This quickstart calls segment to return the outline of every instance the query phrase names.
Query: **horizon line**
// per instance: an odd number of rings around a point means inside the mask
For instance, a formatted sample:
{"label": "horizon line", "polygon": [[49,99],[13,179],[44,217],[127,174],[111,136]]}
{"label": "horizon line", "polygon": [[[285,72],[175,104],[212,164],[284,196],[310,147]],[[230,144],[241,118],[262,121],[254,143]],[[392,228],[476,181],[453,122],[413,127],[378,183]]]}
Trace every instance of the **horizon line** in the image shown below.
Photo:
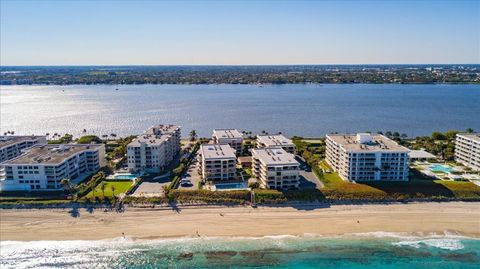
{"label": "horizon line", "polygon": [[0,68],[7,67],[84,67],[107,66],[113,67],[124,66],[128,66],[139,67],[146,66],[157,67],[161,66],[165,67],[172,66],[233,66],[294,66],[383,66],[388,66],[401,65],[405,66],[426,65],[480,65],[480,61],[479,63],[387,63],[368,63],[362,64],[358,63],[354,64],[73,64],[37,65],[0,65]]}

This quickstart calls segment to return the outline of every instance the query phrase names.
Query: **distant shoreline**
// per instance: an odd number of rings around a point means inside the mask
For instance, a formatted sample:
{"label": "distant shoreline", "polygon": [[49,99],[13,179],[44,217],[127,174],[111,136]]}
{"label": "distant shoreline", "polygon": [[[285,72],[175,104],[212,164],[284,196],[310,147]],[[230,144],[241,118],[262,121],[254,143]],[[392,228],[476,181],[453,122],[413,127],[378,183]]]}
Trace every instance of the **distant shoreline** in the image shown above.
{"label": "distant shoreline", "polygon": [[82,84],[111,84],[115,85],[128,84],[190,84],[194,85],[215,84],[299,84],[307,83],[336,84],[364,83],[369,84],[417,84],[448,83],[480,83],[479,69],[480,65],[471,64],[443,65],[426,65],[256,65],[230,66],[226,65],[180,66],[5,66],[0,68],[2,76],[0,84],[48,84],[59,85]]}
{"label": "distant shoreline", "polygon": [[357,85],[422,85],[480,85],[480,81],[478,82],[424,82],[414,83],[410,82],[394,83],[389,83],[385,82],[379,83],[370,82],[352,83],[317,83],[313,82],[305,83],[247,83],[243,84],[237,83],[211,83],[207,84],[183,83],[148,83],[126,84],[109,84],[105,83],[89,84],[27,84],[0,84],[0,86],[106,86],[125,86],[148,85],[182,85],[203,86],[201,85],[210,86],[231,85],[254,86],[272,86],[295,85]]}

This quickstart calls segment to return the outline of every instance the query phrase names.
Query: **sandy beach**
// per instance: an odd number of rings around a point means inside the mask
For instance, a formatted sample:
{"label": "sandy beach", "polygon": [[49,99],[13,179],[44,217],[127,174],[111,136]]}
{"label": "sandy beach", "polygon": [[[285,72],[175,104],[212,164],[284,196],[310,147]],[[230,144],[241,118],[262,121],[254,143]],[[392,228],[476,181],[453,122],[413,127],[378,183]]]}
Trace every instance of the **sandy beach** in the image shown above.
{"label": "sandy beach", "polygon": [[375,205],[333,205],[322,208],[264,207],[255,208],[243,207],[204,208],[188,208],[177,211],[169,210],[129,209],[122,213],[95,211],[91,214],[82,208],[78,217],[72,217],[68,210],[0,210],[0,237],[2,241],[9,240],[29,241],[34,240],[87,240],[104,239],[120,237],[123,233],[133,239],[148,239],[190,236],[207,236],[239,236],[292,235],[314,234],[323,235],[340,235],[354,233],[383,232],[426,234],[457,234],[480,238],[480,203],[448,202],[450,203],[426,203]]}

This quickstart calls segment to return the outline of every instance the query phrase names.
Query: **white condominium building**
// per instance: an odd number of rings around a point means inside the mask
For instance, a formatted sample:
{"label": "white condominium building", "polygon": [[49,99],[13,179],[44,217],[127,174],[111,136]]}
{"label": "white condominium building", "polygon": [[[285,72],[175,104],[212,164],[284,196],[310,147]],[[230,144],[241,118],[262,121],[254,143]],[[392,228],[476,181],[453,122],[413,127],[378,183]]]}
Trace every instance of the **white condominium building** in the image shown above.
{"label": "white condominium building", "polygon": [[215,144],[228,144],[235,150],[237,154],[240,154],[242,151],[243,135],[238,130],[234,129],[215,129],[214,128],[212,137],[214,145]]}
{"label": "white condominium building", "polygon": [[236,159],[235,152],[231,146],[227,144],[201,144],[199,152],[199,160],[200,166],[199,168],[203,179],[216,181],[223,180],[228,180],[235,179],[236,173]]}
{"label": "white condominium building", "polygon": [[262,188],[277,189],[295,189],[299,187],[299,178],[300,164],[295,159],[294,155],[285,151],[283,148],[261,148],[259,149],[252,149],[252,172],[255,177],[260,180]]}
{"label": "white condominium building", "polygon": [[144,134],[139,136],[127,145],[127,154],[128,168],[132,171],[136,171],[156,173],[159,172],[169,165],[176,155],[180,150],[180,142],[181,136],[180,127],[175,125],[157,125],[148,129]]}
{"label": "white condominium building", "polygon": [[399,145],[394,141],[382,135],[372,135],[368,133],[360,133],[356,135],[342,134],[332,134],[326,136],[326,160],[332,167],[344,180],[353,181],[408,181],[408,173],[409,149]]}
{"label": "white condominium building", "polygon": [[480,133],[466,133],[464,134],[457,134],[456,138],[455,153],[455,161],[460,163],[475,170],[480,170]]}
{"label": "white condominium building", "polygon": [[76,144],[60,145],[37,145],[30,148],[23,154],[15,158],[2,163],[0,166],[0,189],[4,191],[31,190],[57,190],[62,189],[61,180],[68,178],[73,183],[78,183],[105,165],[105,148],[103,144],[94,144],[88,145]]}
{"label": "white condominium building", "polygon": [[295,146],[292,141],[284,136],[279,134],[280,135],[257,135],[257,148],[277,148],[281,147],[282,148],[289,153],[293,154],[295,150]]}
{"label": "white condominium building", "polygon": [[0,136],[0,163],[18,156],[22,154],[22,151],[36,144],[47,144],[46,136]]}

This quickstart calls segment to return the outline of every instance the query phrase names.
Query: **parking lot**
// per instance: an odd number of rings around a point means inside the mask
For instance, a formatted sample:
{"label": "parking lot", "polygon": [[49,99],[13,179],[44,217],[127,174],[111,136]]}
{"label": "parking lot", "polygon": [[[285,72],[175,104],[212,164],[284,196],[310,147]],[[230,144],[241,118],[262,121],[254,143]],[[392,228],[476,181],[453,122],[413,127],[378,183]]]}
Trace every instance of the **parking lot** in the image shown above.
{"label": "parking lot", "polygon": [[169,172],[162,175],[151,178],[152,177],[146,178],[144,178],[144,180],[138,187],[132,195],[132,196],[141,197],[154,197],[163,196],[165,195],[163,186],[167,186],[171,183],[170,179],[171,179],[170,173]]}
{"label": "parking lot", "polygon": [[170,183],[168,182],[162,182],[164,183],[158,182],[142,182],[132,195],[132,196],[139,197],[161,197],[165,195],[163,188],[164,185],[168,185]]}
{"label": "parking lot", "polygon": [[316,188],[318,189],[324,187],[323,183],[319,180],[312,170],[308,166],[302,158],[298,156],[296,156],[296,160],[300,163],[300,169],[301,169],[299,173],[300,177],[300,188],[305,189],[311,189]]}
{"label": "parking lot", "polygon": [[194,160],[184,175],[182,175],[181,181],[186,181],[190,183],[186,184],[179,184],[178,188],[180,189],[191,190],[197,190],[198,188],[198,184],[201,180],[201,176],[198,173],[198,165],[199,165],[198,161],[195,156]]}

